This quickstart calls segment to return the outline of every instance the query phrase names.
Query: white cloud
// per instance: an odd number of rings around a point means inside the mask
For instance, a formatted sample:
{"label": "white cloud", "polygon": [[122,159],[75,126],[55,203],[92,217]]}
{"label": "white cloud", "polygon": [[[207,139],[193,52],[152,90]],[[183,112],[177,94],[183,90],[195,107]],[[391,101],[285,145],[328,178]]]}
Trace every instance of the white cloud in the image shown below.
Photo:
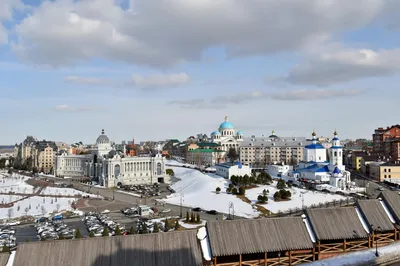
{"label": "white cloud", "polygon": [[385,10],[386,0],[363,0],[339,1],[301,0],[276,1],[272,0],[222,0],[218,1],[206,0],[183,1],[179,0],[136,0],[134,6],[124,11],[114,0],[87,0],[83,1],[65,0],[45,1],[15,27],[19,39],[12,45],[14,51],[23,59],[40,64],[49,64],[55,66],[66,65],[94,58],[122,61],[159,67],[169,66],[190,60],[199,60],[207,48],[219,46],[226,48],[229,57],[266,54],[293,51],[310,46],[317,42],[323,42],[340,32],[359,28],[369,23]]}
{"label": "white cloud", "polygon": [[54,110],[60,112],[81,112],[92,111],[96,109],[97,108],[86,106],[71,106],[66,104],[62,104],[54,107]]}
{"label": "white cloud", "polygon": [[112,81],[107,79],[101,78],[86,77],[74,76],[67,76],[65,79],[66,82],[77,84],[86,85],[109,85],[113,83]]}
{"label": "white cloud", "polygon": [[4,21],[8,21],[12,20],[13,16],[13,11],[16,9],[21,9],[25,7],[23,3],[19,0],[1,0],[0,7],[0,45],[9,43],[8,42],[8,31],[4,25],[3,24]]}
{"label": "white cloud", "polygon": [[280,92],[269,93],[258,91],[235,94],[230,96],[219,96],[209,99],[195,99],[171,101],[170,104],[177,105],[182,108],[190,108],[213,109],[220,109],[230,105],[244,104],[262,100],[291,101],[302,101],[325,100],[329,100],[333,98],[356,96],[361,94],[364,91],[360,89],[315,89],[311,90],[299,89],[300,90],[295,90]]}
{"label": "white cloud", "polygon": [[356,49],[345,48],[341,47],[333,51],[322,52],[318,55],[314,55],[311,59],[294,67],[287,76],[278,79],[273,82],[282,82],[297,85],[305,85],[326,86],[356,80],[363,78],[385,76],[395,74],[400,72],[400,49],[386,50]]}
{"label": "white cloud", "polygon": [[147,88],[151,89],[158,88],[163,88],[176,87],[184,85],[190,83],[191,79],[189,75],[185,73],[178,73],[176,74],[154,74],[145,76],[141,75],[133,75],[132,80],[132,84],[135,86],[142,88]]}

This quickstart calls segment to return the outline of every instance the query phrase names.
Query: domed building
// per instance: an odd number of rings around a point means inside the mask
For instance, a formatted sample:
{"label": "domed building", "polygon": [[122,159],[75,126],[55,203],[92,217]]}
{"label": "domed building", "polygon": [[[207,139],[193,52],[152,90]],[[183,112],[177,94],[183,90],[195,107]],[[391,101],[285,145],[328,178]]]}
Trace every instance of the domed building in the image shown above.
{"label": "domed building", "polygon": [[237,150],[244,138],[244,133],[241,131],[236,131],[235,126],[234,128],[233,124],[228,121],[228,117],[226,115],[225,120],[225,121],[221,123],[217,131],[212,132],[211,135],[212,142],[217,143],[221,145],[221,149],[225,151],[229,151],[229,149],[234,148]]}
{"label": "domed building", "polygon": [[103,129],[91,151],[91,154],[85,155],[76,155],[61,153],[56,157],[55,172],[55,176],[66,177],[64,176],[75,177],[80,177],[84,176],[89,177],[94,181],[97,181],[100,185],[108,188],[118,186],[128,185],[149,184],[169,182],[168,175],[165,174],[165,161],[161,154],[151,155],[144,157],[132,156],[126,155],[125,146],[123,151],[117,150],[106,134]]}

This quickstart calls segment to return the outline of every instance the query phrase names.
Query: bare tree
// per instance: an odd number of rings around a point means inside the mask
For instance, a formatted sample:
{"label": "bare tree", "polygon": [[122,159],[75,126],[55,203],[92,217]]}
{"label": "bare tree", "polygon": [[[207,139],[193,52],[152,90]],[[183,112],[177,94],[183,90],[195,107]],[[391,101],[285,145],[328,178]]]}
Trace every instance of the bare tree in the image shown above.
{"label": "bare tree", "polygon": [[60,208],[60,204],[57,204],[56,206],[57,212],[58,212]]}
{"label": "bare tree", "polygon": [[13,208],[9,208],[8,211],[8,218],[11,219],[13,215]]}
{"label": "bare tree", "polygon": [[45,210],[44,206],[41,206],[41,210],[43,215],[47,214],[46,213],[46,208]]}
{"label": "bare tree", "polygon": [[25,211],[26,217],[29,211],[29,208],[27,207],[26,206]]}

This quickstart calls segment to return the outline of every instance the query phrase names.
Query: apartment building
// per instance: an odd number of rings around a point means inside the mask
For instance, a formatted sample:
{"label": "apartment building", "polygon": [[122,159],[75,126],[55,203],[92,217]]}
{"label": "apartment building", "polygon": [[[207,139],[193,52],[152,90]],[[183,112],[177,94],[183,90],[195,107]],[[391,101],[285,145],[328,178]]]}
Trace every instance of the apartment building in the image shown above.
{"label": "apartment building", "polygon": [[370,176],[374,178],[376,180],[380,182],[386,181],[396,183],[400,183],[400,162],[398,159],[397,161],[379,162],[371,163],[370,166]]}
{"label": "apartment building", "polygon": [[57,151],[57,147],[55,143],[54,142],[44,141],[40,141],[36,143],[36,148],[37,156],[36,154],[37,162],[35,166],[37,167],[39,171],[43,171],[46,173],[52,172],[55,161],[55,156]]}
{"label": "apartment building", "polygon": [[400,158],[399,154],[400,136],[400,125],[397,124],[392,126],[385,129],[381,127],[382,128],[375,129],[373,136],[372,134],[373,142],[373,150],[376,155],[381,156],[391,157],[392,160],[399,160]]}
{"label": "apartment building", "polygon": [[267,137],[257,137],[253,136],[244,140],[241,144],[239,150],[240,160],[243,164],[250,165],[254,167],[265,167],[266,164],[274,163],[297,164],[302,160],[304,147],[312,142],[304,137],[278,137],[274,133]]}

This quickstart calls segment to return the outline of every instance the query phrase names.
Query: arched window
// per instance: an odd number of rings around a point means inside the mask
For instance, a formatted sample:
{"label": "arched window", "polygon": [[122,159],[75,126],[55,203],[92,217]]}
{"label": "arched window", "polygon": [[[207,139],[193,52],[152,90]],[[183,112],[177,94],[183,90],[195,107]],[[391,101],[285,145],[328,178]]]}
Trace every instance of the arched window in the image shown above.
{"label": "arched window", "polygon": [[162,170],[161,163],[157,163],[157,175],[161,175],[162,174]]}
{"label": "arched window", "polygon": [[114,166],[114,175],[117,179],[119,177],[120,173],[120,165],[118,164]]}

